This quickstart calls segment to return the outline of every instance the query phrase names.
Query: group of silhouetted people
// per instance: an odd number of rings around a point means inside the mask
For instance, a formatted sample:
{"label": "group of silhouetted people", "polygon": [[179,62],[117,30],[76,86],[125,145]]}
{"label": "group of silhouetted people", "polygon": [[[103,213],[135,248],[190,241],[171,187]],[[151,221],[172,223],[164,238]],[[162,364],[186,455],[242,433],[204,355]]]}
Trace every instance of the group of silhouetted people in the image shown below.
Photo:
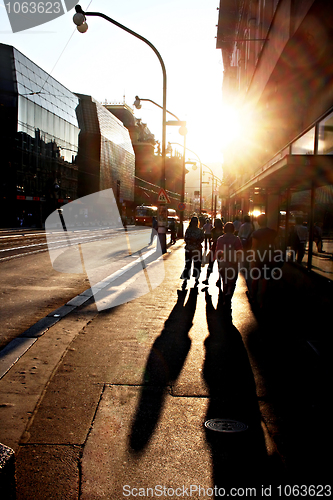
{"label": "group of silhouetted people", "polygon": [[[262,294],[265,294],[268,281],[271,277],[274,269],[278,269],[280,265],[274,262],[277,232],[267,227],[267,218],[265,214],[261,214],[257,219],[258,229],[255,229],[249,216],[245,216],[242,222],[237,218],[234,222],[223,223],[221,219],[215,219],[214,226],[199,228],[199,220],[197,216],[193,216],[185,233],[185,267],[181,276],[186,287],[186,280],[190,279],[192,269],[192,275],[195,279],[195,287],[199,284],[203,258],[202,244],[205,240],[205,251],[209,248],[207,273],[206,278],[202,283],[207,286],[213,270],[214,263],[217,262],[219,275],[216,285],[222,289],[224,303],[230,303],[234,292],[241,264],[244,272],[251,276],[251,280],[247,280],[248,287],[250,283],[249,298],[256,300],[259,282],[262,281]],[[211,223],[207,220],[206,224]]]}

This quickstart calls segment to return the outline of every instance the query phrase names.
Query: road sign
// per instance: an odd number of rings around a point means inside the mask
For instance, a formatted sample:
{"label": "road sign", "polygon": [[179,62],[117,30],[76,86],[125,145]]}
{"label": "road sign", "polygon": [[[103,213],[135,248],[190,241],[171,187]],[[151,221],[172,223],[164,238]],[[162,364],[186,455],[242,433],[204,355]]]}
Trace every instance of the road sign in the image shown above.
{"label": "road sign", "polygon": [[179,203],[178,208],[179,211],[184,211],[186,207],[185,203]]}
{"label": "road sign", "polygon": [[170,200],[167,194],[163,188],[161,188],[159,192],[157,202],[159,203],[170,204]]}

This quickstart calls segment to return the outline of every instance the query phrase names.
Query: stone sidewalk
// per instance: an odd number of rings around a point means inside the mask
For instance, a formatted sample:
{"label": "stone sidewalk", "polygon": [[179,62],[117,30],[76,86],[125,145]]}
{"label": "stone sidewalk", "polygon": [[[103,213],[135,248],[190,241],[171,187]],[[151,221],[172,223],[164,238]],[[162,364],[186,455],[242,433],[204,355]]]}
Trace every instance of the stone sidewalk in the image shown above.
{"label": "stone sidewalk", "polygon": [[[187,290],[181,290],[180,276],[183,267],[184,251],[180,241],[163,257],[166,274],[164,282],[148,294],[120,306],[98,313],[93,299],[74,310],[40,337],[0,381],[1,419],[0,441],[16,451],[17,500],[40,499],[117,499],[136,496],[171,498],[187,497],[213,499],[228,493],[233,488],[252,488],[259,497],[263,485],[294,484],[298,481],[329,481],[326,445],[331,432],[319,424],[329,415],[330,375],[327,370],[325,335],[313,329],[314,319],[308,308],[318,297],[317,286],[296,268],[286,265],[283,280],[274,283],[267,308],[264,312],[252,311],[247,299],[244,278],[239,277],[231,311],[223,306],[212,275],[209,288],[194,287],[194,279],[189,282]],[[246,425],[246,430],[239,432],[218,432],[206,428],[204,423],[212,419],[232,420]],[[312,342],[325,354],[319,356],[309,344],[309,334]],[[290,316],[301,308],[303,315]]]}

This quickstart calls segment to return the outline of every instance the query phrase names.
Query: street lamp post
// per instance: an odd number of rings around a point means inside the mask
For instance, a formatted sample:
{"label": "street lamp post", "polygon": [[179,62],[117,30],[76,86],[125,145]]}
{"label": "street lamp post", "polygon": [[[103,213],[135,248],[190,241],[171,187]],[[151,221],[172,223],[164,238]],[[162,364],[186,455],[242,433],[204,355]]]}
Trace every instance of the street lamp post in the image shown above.
{"label": "street lamp post", "polygon": [[[198,155],[194,152],[188,148],[184,146],[185,149],[189,151],[197,157],[199,161],[200,165],[200,192],[199,209],[199,214],[201,214],[202,208],[202,163]],[[170,143],[176,145],[181,146],[180,144],[176,143]],[[185,176],[184,178],[184,187],[185,185]],[[185,174],[185,167],[184,169],[184,176]],[[185,158],[185,153],[184,156]],[[185,160],[184,163],[185,165]]]}
{"label": "street lamp post", "polygon": [[188,150],[189,151],[196,156],[199,161],[200,165],[200,191],[199,208],[199,214],[201,214],[202,210],[202,169],[203,165],[200,158],[199,157],[195,152],[187,148]]}
{"label": "street lamp post", "polygon": [[[216,180],[216,187],[217,185],[217,181],[219,181],[221,185],[222,184],[222,180],[217,177],[213,172],[211,168],[204,164],[201,165],[206,168],[207,168],[212,176],[212,213],[213,211],[213,202],[214,184],[214,180]],[[215,208],[214,213],[214,218],[216,215],[216,208]],[[215,207],[216,207],[216,198],[215,200]]]}
{"label": "street lamp post", "polygon": [[[184,205],[185,197],[185,163],[186,141],[186,136],[187,132],[186,125],[186,121],[181,121],[176,115],[171,112],[167,110],[167,113],[174,117],[177,121],[167,121],[166,125],[180,126],[179,133],[184,136],[184,147],[182,172],[181,195],[181,199],[180,201],[182,205]],[[145,101],[150,102],[155,105],[161,109],[164,109],[159,104],[152,100],[147,98],[140,98],[139,96],[135,96],[134,106],[138,109],[142,108],[141,107],[141,101]],[[179,237],[183,237],[184,210],[180,210],[180,228]]]}
{"label": "street lamp post", "polygon": [[[88,28],[86,21],[86,16],[96,17],[100,17],[104,19],[139,39],[148,45],[155,53],[160,63],[163,76],[163,102],[162,111],[163,109],[162,118],[162,152],[161,188],[165,189],[165,171],[166,149],[166,104],[167,82],[166,68],[163,60],[159,52],[151,42],[145,38],[104,14],[96,12],[84,12],[79,4],[75,6],[76,13],[73,17],[73,21],[77,26],[78,31],[82,33],[86,32]],[[158,230],[160,234],[160,239],[163,253],[166,253],[166,227],[159,226]]]}
{"label": "street lamp post", "polygon": [[166,123],[169,125],[176,125],[183,124],[178,132],[183,135],[184,139],[183,148],[182,173],[181,190],[181,195],[180,204],[182,205],[180,211],[180,230],[178,234],[179,237],[182,238],[184,237],[184,230],[183,225],[184,225],[185,195],[185,181],[186,169],[185,165],[186,143],[186,136],[187,132],[186,127],[186,122],[182,122],[177,119],[176,121],[172,122],[170,121]]}
{"label": "street lamp post", "polygon": [[[213,175],[211,178],[212,182],[212,186],[211,201],[211,210],[213,216],[213,211],[214,195],[214,184],[215,178]],[[204,176],[206,172],[204,170],[203,175]],[[205,183],[207,182],[203,182],[203,184],[207,184]],[[209,180],[207,183],[208,184],[209,184]]]}

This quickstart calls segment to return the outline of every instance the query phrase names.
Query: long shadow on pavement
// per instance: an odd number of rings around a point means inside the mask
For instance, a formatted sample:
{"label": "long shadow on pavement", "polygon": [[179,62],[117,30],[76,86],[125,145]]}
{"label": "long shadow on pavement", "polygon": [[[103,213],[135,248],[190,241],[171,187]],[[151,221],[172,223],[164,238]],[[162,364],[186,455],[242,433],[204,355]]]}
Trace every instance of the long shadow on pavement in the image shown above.
{"label": "long shadow on pavement", "polygon": [[[327,288],[296,268],[287,264],[284,268],[284,278],[272,283],[264,310],[253,309],[258,323],[257,330],[248,337],[246,343],[248,351],[264,383],[263,395],[261,399],[262,411],[269,408],[269,413],[266,417],[275,443],[285,463],[286,484],[327,484],[331,479],[331,462],[326,451],[332,446],[332,431],[329,422],[332,414],[330,396],[332,386],[331,353],[330,343],[332,326],[329,312],[333,307],[332,293],[328,293]],[[313,350],[307,340],[313,341],[313,345],[321,347],[319,355]]]}
{"label": "long shadow on pavement", "polygon": [[192,288],[185,305],[187,290],[178,290],[178,300],[164,325],[164,329],[154,342],[145,367],[143,385],[140,401],[133,421],[130,439],[130,446],[133,451],[139,452],[147,445],[158,421],[168,385],[178,378],[192,344],[188,334],[192,326],[196,308],[198,292],[197,288]]}
{"label": "long shadow on pavement", "polygon": [[261,416],[257,400],[255,383],[247,352],[239,332],[232,322],[231,309],[223,305],[223,298],[220,292],[216,310],[212,303],[211,297],[206,290],[206,312],[209,335],[205,341],[206,352],[204,366],[204,378],[209,388],[210,398],[206,419],[230,419],[247,425],[247,430],[239,432],[221,432],[206,429],[206,437],[212,452],[214,485],[220,488],[245,487],[258,487],[267,476],[267,455],[264,436],[261,424]]}

